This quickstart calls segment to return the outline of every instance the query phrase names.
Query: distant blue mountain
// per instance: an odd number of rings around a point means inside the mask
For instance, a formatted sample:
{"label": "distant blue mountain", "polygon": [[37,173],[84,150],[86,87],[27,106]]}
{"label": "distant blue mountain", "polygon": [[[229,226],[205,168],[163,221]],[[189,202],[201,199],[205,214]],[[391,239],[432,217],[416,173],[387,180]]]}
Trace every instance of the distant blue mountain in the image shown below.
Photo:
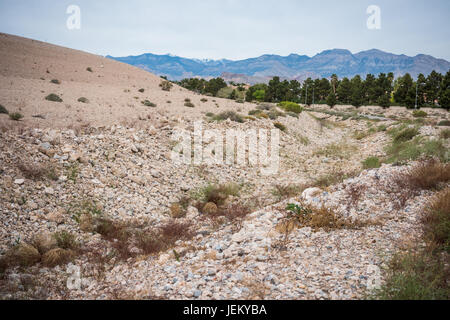
{"label": "distant blue mountain", "polygon": [[340,78],[345,77],[352,77],[358,74],[365,77],[368,73],[375,74],[393,72],[397,77],[409,72],[415,78],[421,73],[427,75],[434,70],[443,74],[450,70],[450,62],[427,55],[420,54],[414,57],[393,54],[374,49],[353,54],[349,51],[344,49],[325,50],[311,58],[305,55],[292,54],[288,56],[270,55],[264,55],[259,57],[236,61],[228,60],[204,60],[183,58],[171,55],[157,55],[149,53],[137,56],[119,57],[106,57],[138,67],[158,75],[165,76],[172,80],[178,80],[190,77],[200,77],[207,78],[223,76],[226,80],[245,79],[251,83],[267,80],[274,76],[280,76],[281,78],[303,80],[309,77],[315,78],[324,77],[329,77],[333,74],[337,74]]}

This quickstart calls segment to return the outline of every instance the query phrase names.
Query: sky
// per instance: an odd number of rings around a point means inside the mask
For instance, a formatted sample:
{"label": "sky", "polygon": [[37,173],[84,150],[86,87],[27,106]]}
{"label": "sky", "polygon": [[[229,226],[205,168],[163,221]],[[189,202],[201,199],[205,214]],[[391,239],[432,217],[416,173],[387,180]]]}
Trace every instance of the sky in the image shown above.
{"label": "sky", "polygon": [[[450,1],[446,0],[307,0],[153,0],[0,0],[0,32],[17,35],[101,55],[124,56],[147,53],[168,54],[191,58],[206,59],[225,59],[237,60],[268,54],[288,55],[292,53],[312,56],[325,50],[337,48],[347,49],[354,53],[375,48],[392,53],[413,56],[423,53],[450,61]],[[66,24],[71,15],[66,12],[69,5],[77,5],[80,9],[80,29],[69,29]],[[380,8],[380,29],[368,29],[367,20],[373,15],[366,12],[371,4]]]}

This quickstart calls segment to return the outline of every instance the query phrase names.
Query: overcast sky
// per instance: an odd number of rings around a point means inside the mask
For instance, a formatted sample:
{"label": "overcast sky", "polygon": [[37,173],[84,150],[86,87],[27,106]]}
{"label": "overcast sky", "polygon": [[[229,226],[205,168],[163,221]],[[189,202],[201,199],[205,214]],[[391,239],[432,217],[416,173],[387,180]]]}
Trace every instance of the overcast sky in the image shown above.
{"label": "overcast sky", "polygon": [[[192,58],[229,59],[241,59],[267,54],[287,55],[291,53],[304,54],[312,56],[324,50],[336,48],[346,48],[354,53],[374,48],[398,54],[414,55],[423,53],[450,60],[450,0],[346,0],[339,1],[317,0],[265,0],[97,0],[0,0],[0,32],[18,35],[102,55],[125,56],[145,53],[170,54]],[[74,4],[81,8],[81,30],[68,30],[66,23],[69,16],[66,12],[68,6]],[[369,16],[366,12],[369,5],[378,5],[381,10],[381,30],[369,30],[366,23]]]}

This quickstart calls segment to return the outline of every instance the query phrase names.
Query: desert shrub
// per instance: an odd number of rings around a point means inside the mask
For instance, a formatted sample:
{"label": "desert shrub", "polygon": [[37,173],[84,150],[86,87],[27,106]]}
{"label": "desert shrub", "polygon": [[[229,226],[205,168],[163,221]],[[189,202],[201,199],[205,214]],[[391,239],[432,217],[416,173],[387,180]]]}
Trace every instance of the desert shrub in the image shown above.
{"label": "desert shrub", "polygon": [[423,118],[428,116],[428,114],[424,111],[420,110],[416,110],[414,111],[413,112],[413,116],[416,118]]}
{"label": "desert shrub", "polygon": [[436,244],[449,254],[450,252],[450,188],[446,188],[433,197],[426,206],[422,219],[424,234],[425,238],[429,241]]}
{"label": "desert shrub", "polygon": [[2,105],[0,105],[0,114],[9,114],[8,110]]}
{"label": "desert shrub", "polygon": [[166,91],[170,91],[173,86],[173,84],[169,81],[165,80],[161,82],[159,86],[163,89],[162,90]]}
{"label": "desert shrub", "polygon": [[188,98],[185,98],[184,102],[190,102],[192,101]]}
{"label": "desert shrub", "polygon": [[440,132],[440,138],[443,139],[449,139],[450,137],[450,129],[446,129]]}
{"label": "desert shrub", "polygon": [[287,101],[283,101],[285,102],[280,102],[278,105],[284,109],[284,110],[289,112],[293,112],[297,114],[301,113],[303,110],[303,108],[298,104],[293,102]]}
{"label": "desert shrub", "polygon": [[140,93],[144,93],[145,91],[146,90],[142,88],[138,90]]}
{"label": "desert shrub", "polygon": [[153,103],[148,100],[145,100],[140,102],[145,106],[155,108],[153,107],[157,107],[157,105]]}
{"label": "desert shrub", "polygon": [[240,188],[237,184],[233,183],[229,183],[225,184],[219,185],[214,184],[210,184],[203,188],[198,191],[198,192],[193,196],[201,201],[201,209],[203,209],[204,204],[210,203],[214,203],[218,207],[224,204],[229,196],[238,196],[239,194]]}
{"label": "desert shrub", "polygon": [[212,120],[221,121],[229,119],[232,121],[242,123],[244,122],[244,120],[242,116],[233,111],[226,111],[216,115]]}
{"label": "desert shrub", "polygon": [[24,267],[28,267],[40,262],[41,256],[37,248],[27,243],[23,242],[16,245],[7,251],[2,259],[2,269],[6,269],[12,267],[19,266]]}
{"label": "desert shrub", "polygon": [[203,97],[200,101],[204,103],[205,103],[209,100],[205,98],[204,98]]}
{"label": "desert shrub", "polygon": [[57,95],[52,93],[45,97],[45,101],[46,100],[54,102],[63,102],[63,100]]}
{"label": "desert shrub", "polygon": [[211,112],[207,112],[209,113],[206,113],[206,116],[211,118],[215,116],[215,114]]}
{"label": "desert shrub", "polygon": [[441,183],[445,183],[450,181],[450,164],[444,164],[438,161],[432,159],[430,160],[422,161],[415,165],[411,168],[406,171],[399,179],[403,179],[411,188],[422,189],[432,189],[437,187]]}
{"label": "desert shrub", "polygon": [[74,235],[66,231],[62,231],[60,232],[56,232],[54,235],[55,240],[56,238],[57,245],[59,248],[64,249],[75,249],[79,246]]}
{"label": "desert shrub", "polygon": [[387,269],[384,284],[380,289],[374,291],[373,298],[383,300],[446,300],[450,299],[450,291],[447,281],[449,274],[443,262],[436,258],[431,252],[425,251],[401,253],[394,256]]}
{"label": "desert shrub", "polygon": [[370,157],[363,161],[363,168],[366,169],[372,169],[381,167],[381,163],[378,157]]}
{"label": "desert shrub", "polygon": [[377,127],[377,131],[379,132],[383,132],[387,131],[387,126],[385,125],[381,125]]}
{"label": "desert shrub", "polygon": [[14,113],[10,113],[9,116],[10,119],[14,121],[18,121],[22,119],[24,117],[21,113],[15,112]]}
{"label": "desert shrub", "polygon": [[450,120],[442,120],[444,121],[440,121],[438,124],[438,126],[450,126]]}
{"label": "desert shrub", "polygon": [[139,232],[136,236],[137,241],[137,245],[142,251],[143,249],[144,254],[154,254],[162,251],[165,250],[167,244],[163,242],[160,236],[155,232]]}
{"label": "desert shrub", "polygon": [[78,102],[85,103],[89,103],[89,100],[88,99],[84,97],[80,97],[78,100]]}
{"label": "desert shrub", "polygon": [[401,131],[394,135],[393,140],[395,143],[408,141],[412,139],[419,134],[418,129],[414,128],[405,128],[405,129]]}
{"label": "desert shrub", "polygon": [[59,80],[55,79],[51,80],[50,82],[54,84],[58,84],[58,86],[61,82]]}
{"label": "desert shrub", "polygon": [[93,217],[101,217],[103,213],[101,208],[95,201],[88,199],[87,200],[83,200],[79,202],[73,203],[70,204],[67,210],[67,214],[71,215],[72,219],[73,219],[77,222],[80,223],[80,219],[83,215],[87,215]]}
{"label": "desert shrub", "polygon": [[345,143],[334,143],[328,145],[321,149],[317,150],[314,154],[316,156],[320,156],[337,158],[342,159],[348,159],[352,153],[353,152],[354,152],[356,148],[354,145],[350,145]]}
{"label": "desert shrub", "polygon": [[284,132],[287,130],[286,125],[285,127],[282,123],[278,122],[275,122],[274,125],[276,128]]}
{"label": "desert shrub", "polygon": [[195,105],[193,103],[189,102],[185,102],[184,106],[187,107],[191,108],[195,108]]}
{"label": "desert shrub", "polygon": [[71,261],[72,261],[75,256],[75,253],[71,250],[64,249],[60,248],[55,248],[45,253],[42,257],[42,262],[44,266],[52,268],[57,266],[60,265],[66,264]]}
{"label": "desert shrub", "polygon": [[329,208],[323,205],[320,207],[316,207],[303,203],[298,204],[288,204],[286,208],[288,213],[286,219],[279,225],[278,230],[286,232],[295,227],[310,227],[315,231],[322,229],[326,231],[341,229],[358,229],[370,224],[375,224],[371,221],[366,222],[356,221],[350,221],[338,216],[332,208]]}
{"label": "desert shrub", "polygon": [[91,67],[87,67],[86,71],[87,70],[89,72],[93,72],[93,71]]}

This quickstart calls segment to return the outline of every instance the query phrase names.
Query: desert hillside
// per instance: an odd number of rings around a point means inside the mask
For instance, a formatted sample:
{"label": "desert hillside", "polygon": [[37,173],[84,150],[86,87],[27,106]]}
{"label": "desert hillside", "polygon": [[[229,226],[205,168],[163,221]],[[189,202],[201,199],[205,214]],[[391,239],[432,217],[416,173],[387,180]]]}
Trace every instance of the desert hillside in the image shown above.
{"label": "desert hillside", "polygon": [[[186,115],[198,117],[204,112],[216,112],[218,103],[222,108],[236,108],[236,104],[224,99],[214,98],[205,102],[199,101],[203,98],[176,85],[169,93],[159,87],[162,79],[138,68],[102,57],[33,40],[0,33],[0,53],[2,57],[0,64],[0,104],[7,106],[10,112],[19,112],[24,115],[23,123],[43,128],[61,128],[87,126],[101,126],[147,120],[157,117],[162,110],[166,114],[177,118]],[[44,98],[51,94],[57,94],[63,102],[48,101]],[[186,99],[190,99],[197,108],[193,109],[183,107]],[[155,104],[155,108],[142,105],[145,100]],[[77,101],[81,98],[85,98],[89,101],[85,103]],[[239,107],[250,108],[247,104]],[[59,83],[52,83],[55,79]]]}
{"label": "desert hillside", "polygon": [[[439,109],[424,109],[425,113],[414,113],[403,108],[340,107],[311,106],[293,114],[274,104],[251,104],[195,94],[175,85],[167,92],[160,87],[162,79],[145,71],[101,57],[9,35],[0,34],[0,103],[10,114],[21,113],[25,118],[15,122],[6,112],[0,115],[0,299],[289,299],[363,299],[387,277],[386,269],[392,256],[424,242],[423,214],[449,198],[449,113]],[[258,167],[231,165],[182,165],[171,160],[171,152],[176,143],[171,135],[177,127],[192,131],[196,120],[203,120],[204,128],[223,133],[229,129],[280,129],[280,167],[278,173],[263,176]],[[63,102],[45,100],[49,94],[59,95]]]}

